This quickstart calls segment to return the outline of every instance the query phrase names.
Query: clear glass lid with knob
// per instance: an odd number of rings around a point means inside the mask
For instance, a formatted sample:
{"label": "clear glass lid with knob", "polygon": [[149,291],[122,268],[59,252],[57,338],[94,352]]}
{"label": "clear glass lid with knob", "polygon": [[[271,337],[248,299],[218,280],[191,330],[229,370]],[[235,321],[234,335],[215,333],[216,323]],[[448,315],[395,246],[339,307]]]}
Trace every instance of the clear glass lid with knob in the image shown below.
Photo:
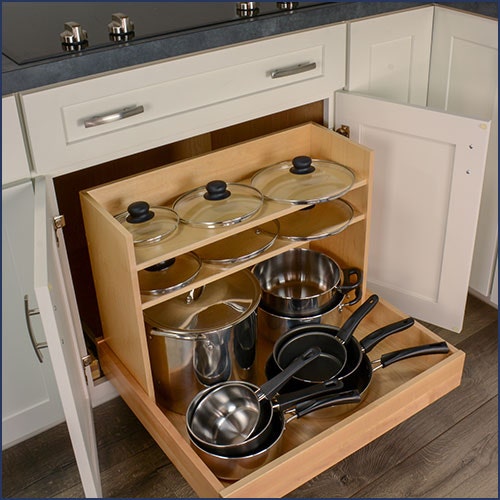
{"label": "clear glass lid with knob", "polygon": [[151,206],[146,201],[137,201],[132,203],[128,206],[127,211],[117,215],[115,217],[133,236],[134,245],[146,245],[156,243],[166,238],[170,235],[177,229],[179,221],[179,217],[175,211],[167,207]]}
{"label": "clear glass lid with knob", "polygon": [[175,200],[173,207],[182,222],[197,227],[213,228],[235,224],[250,218],[259,211],[263,203],[263,197],[259,190],[251,186],[237,183],[227,183],[221,180],[214,180],[207,184],[185,193]]}
{"label": "clear glass lid with knob", "polygon": [[355,179],[354,172],[347,167],[329,160],[313,159],[308,156],[298,156],[289,161],[284,161],[258,171],[251,179],[251,184],[263,194],[265,198],[275,201],[292,204],[315,204],[332,200],[345,194],[352,186]]}

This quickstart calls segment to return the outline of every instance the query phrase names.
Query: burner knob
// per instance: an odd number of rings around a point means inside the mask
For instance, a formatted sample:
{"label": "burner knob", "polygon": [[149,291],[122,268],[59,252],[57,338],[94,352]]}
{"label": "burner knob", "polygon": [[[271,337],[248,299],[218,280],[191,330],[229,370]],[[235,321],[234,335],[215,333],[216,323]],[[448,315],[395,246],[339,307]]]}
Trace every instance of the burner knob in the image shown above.
{"label": "burner knob", "polygon": [[236,4],[236,8],[238,16],[243,17],[253,17],[253,16],[258,14],[259,10],[258,5],[260,4],[257,2],[237,2]]}
{"label": "burner knob", "polygon": [[134,23],[130,19],[128,15],[121,13],[112,13],[112,22],[108,24],[108,29],[110,34],[114,36],[129,35],[134,32]]}
{"label": "burner knob", "polygon": [[64,25],[65,31],[60,34],[60,39],[63,45],[83,45],[87,44],[87,32],[83,29],[79,23],[73,22],[66,22]]}
{"label": "burner knob", "polygon": [[277,2],[277,7],[281,10],[288,10],[290,11],[298,7],[298,2]]}

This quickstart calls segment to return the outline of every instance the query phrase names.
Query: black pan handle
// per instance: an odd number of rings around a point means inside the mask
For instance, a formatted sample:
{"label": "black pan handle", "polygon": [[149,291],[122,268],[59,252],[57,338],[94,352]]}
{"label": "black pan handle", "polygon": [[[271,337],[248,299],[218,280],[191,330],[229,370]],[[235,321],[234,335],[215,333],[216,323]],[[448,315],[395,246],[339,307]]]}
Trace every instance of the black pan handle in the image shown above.
{"label": "black pan handle", "polygon": [[[361,270],[357,268],[348,268],[342,270],[343,276],[343,283],[336,288],[342,293],[346,294],[351,291],[357,289],[362,283],[363,274]],[[351,280],[352,276],[356,276],[354,282]]]}
{"label": "black pan handle", "polygon": [[292,376],[309,363],[321,355],[321,349],[315,346],[308,349],[302,354],[298,356],[282,371],[260,386],[260,387],[255,393],[259,401],[265,398],[268,399],[272,399],[277,393],[292,377]]}
{"label": "black pan handle", "polygon": [[390,324],[378,329],[362,339],[360,342],[363,351],[366,353],[370,352],[377,344],[389,336],[407,329],[414,325],[415,321],[412,317],[409,317],[394,323]]}
{"label": "black pan handle", "polygon": [[445,341],[431,344],[427,344],[403,349],[382,355],[380,359],[380,365],[376,368],[386,367],[397,362],[414,357],[433,354],[448,354],[449,348]]}
{"label": "black pan handle", "polygon": [[309,387],[291,392],[283,393],[276,396],[274,400],[279,411],[284,411],[293,407],[297,404],[304,401],[309,401],[318,397],[341,391],[344,385],[342,381],[333,378],[321,383],[315,384]]}
{"label": "black pan handle", "polygon": [[352,335],[354,331],[361,321],[375,306],[379,302],[379,297],[375,294],[373,294],[357,309],[353,313],[345,322],[336,334],[340,341],[345,344],[349,339]]}
{"label": "black pan handle", "polygon": [[351,390],[319,398],[315,400],[310,400],[297,404],[294,411],[295,418],[300,418],[308,414],[321,409],[344,404],[358,404],[361,400],[361,396],[358,390]]}

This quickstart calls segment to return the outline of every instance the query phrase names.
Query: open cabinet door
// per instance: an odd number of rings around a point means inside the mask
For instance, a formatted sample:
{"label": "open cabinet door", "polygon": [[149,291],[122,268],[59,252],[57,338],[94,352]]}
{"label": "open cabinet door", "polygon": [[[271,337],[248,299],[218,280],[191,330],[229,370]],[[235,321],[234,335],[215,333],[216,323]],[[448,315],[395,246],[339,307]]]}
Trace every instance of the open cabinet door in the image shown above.
{"label": "open cabinet door", "polygon": [[42,323],[71,440],[86,497],[102,497],[94,424],[86,376],[91,380],[90,370],[84,371],[81,348],[78,344],[74,316],[75,305],[73,291],[66,286],[64,277],[65,273],[62,262],[66,262],[63,255],[64,247],[61,231],[54,228],[54,217],[58,214],[51,181],[43,177],[35,178],[35,261],[34,278],[35,292]]}
{"label": "open cabinet door", "polygon": [[337,127],[343,124],[350,126],[350,138],[374,150],[374,180],[367,280],[369,288],[402,310],[418,319],[458,332],[462,330],[480,204],[487,147],[489,138],[490,122],[465,117],[427,108],[400,104],[359,94],[340,91],[336,93],[335,122]]}

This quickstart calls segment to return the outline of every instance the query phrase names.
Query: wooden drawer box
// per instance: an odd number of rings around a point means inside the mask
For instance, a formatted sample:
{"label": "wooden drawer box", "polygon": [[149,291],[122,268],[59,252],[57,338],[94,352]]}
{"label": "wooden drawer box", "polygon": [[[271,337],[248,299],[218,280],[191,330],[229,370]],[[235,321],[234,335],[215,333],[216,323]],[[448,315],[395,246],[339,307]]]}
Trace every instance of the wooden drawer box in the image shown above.
{"label": "wooden drawer box", "polygon": [[[342,417],[330,417],[323,411],[290,423],[284,435],[284,448],[281,456],[235,483],[221,482],[191,449],[185,429],[184,416],[167,411],[154,391],[146,340],[143,311],[151,306],[277,254],[295,246],[309,246],[331,255],[342,266],[354,266],[366,271],[373,152],[317,124],[305,124],[192,159],[156,169],[80,193],[85,225],[104,334],[99,344],[99,356],[104,371],[127,403],[200,497],[275,497],[284,495],[389,430],[459,385],[465,354],[451,346],[449,354],[415,358],[378,371],[365,398],[355,411]],[[355,172],[356,179],[351,191],[344,196],[354,207],[356,213],[349,226],[339,234],[312,243],[280,241],[260,256],[232,267],[206,266],[193,283],[176,292],[152,299],[140,296],[137,272],[150,265],[200,247],[266,221],[291,213],[301,207],[267,202],[257,216],[240,224],[214,230],[201,230],[182,226],[176,235],[162,243],[148,248],[134,248],[131,235],[112,217],[126,209],[130,202],[142,199],[153,205],[169,205],[177,195],[217,178],[230,182],[239,181],[248,182],[253,172],[265,166],[302,154],[334,160],[348,166]],[[378,354],[410,346],[440,341],[438,336],[417,323],[410,329],[385,340],[370,353],[370,359],[376,359]],[[382,300],[356,330],[356,337],[361,338],[379,327],[403,318],[404,314]],[[257,366],[264,381],[263,367],[272,346],[262,338],[258,338]],[[344,310],[343,315],[346,319],[351,311]]]}

